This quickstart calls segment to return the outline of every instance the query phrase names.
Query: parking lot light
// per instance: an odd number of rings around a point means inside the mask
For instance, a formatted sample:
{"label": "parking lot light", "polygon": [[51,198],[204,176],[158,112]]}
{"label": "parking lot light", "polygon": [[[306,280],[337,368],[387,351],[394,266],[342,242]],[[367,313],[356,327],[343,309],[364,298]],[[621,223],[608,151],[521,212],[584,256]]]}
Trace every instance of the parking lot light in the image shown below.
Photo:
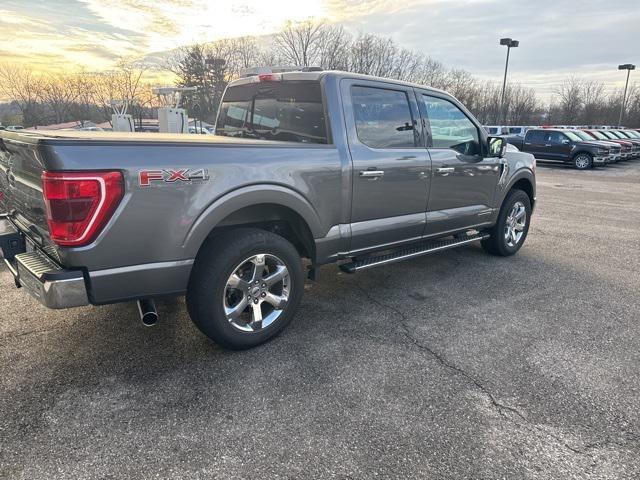
{"label": "parking lot light", "polygon": [[626,102],[626,98],[628,87],[630,71],[635,69],[636,66],[633,64],[623,64],[618,66],[618,70],[627,70],[627,75],[624,92],[622,102],[619,119],[618,126],[622,128],[622,123],[625,106]]}
{"label": "parking lot light", "polygon": [[502,89],[501,102],[500,106],[503,117],[503,124],[506,124],[506,111],[504,107],[506,83],[508,67],[510,51],[511,48],[515,48],[519,46],[519,41],[509,38],[501,38],[500,41],[500,45],[507,46],[507,53],[505,67],[503,83]]}

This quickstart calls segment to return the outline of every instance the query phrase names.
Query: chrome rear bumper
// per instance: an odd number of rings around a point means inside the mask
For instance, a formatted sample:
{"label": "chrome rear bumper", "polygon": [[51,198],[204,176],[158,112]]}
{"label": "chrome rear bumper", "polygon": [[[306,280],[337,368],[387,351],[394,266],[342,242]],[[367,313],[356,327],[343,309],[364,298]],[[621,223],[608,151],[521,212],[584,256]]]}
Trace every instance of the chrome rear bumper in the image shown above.
{"label": "chrome rear bumper", "polygon": [[83,272],[79,270],[71,270],[65,269],[58,265],[45,254],[36,248],[28,253],[24,236],[6,217],[0,216],[0,249],[4,257],[4,261],[14,277],[17,286],[25,288],[31,295],[48,308],[59,309],[88,305],[89,303]]}

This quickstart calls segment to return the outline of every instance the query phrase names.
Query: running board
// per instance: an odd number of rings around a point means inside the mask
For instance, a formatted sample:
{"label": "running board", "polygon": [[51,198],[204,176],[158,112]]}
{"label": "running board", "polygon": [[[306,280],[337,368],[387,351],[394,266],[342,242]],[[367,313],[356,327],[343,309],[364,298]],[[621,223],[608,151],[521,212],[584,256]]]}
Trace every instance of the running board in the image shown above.
{"label": "running board", "polygon": [[347,273],[354,273],[366,269],[397,262],[416,257],[469,244],[489,237],[488,234],[479,233],[472,235],[466,235],[462,237],[456,237],[449,239],[428,241],[400,249],[388,254],[376,256],[371,256],[355,260],[351,262],[340,265],[340,269]]}

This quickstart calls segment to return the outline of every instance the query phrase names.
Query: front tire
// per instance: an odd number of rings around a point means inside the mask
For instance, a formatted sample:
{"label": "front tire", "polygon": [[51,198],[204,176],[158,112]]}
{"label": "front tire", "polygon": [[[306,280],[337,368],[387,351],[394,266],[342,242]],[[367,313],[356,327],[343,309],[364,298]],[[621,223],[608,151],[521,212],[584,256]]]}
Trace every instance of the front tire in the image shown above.
{"label": "front tire", "polygon": [[294,246],[284,238],[267,231],[256,229],[242,228],[224,233],[206,241],[196,259],[190,279],[186,297],[187,308],[193,322],[202,332],[221,346],[231,349],[247,349],[265,342],[279,333],[291,322],[304,291],[304,273],[300,257]]}
{"label": "front tire", "polygon": [[523,245],[528,233],[531,215],[531,203],[528,195],[523,190],[515,189],[509,192],[503,203],[496,223],[490,231],[490,237],[481,242],[483,248],[490,254],[501,256],[509,256],[515,254]]}
{"label": "front tire", "polygon": [[581,170],[585,170],[593,168],[593,159],[591,155],[587,153],[578,153],[573,159],[573,164],[576,169]]}

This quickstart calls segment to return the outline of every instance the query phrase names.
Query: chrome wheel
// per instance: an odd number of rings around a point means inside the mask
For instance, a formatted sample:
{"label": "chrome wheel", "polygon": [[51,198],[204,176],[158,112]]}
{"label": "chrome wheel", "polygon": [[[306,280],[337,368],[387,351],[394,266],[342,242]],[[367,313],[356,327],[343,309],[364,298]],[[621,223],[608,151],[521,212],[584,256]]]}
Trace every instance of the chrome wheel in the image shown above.
{"label": "chrome wheel", "polygon": [[518,201],[513,206],[506,220],[504,231],[504,236],[507,246],[514,247],[519,243],[523,236],[526,225],[527,218],[525,205],[522,202]]}
{"label": "chrome wheel", "polygon": [[283,261],[274,255],[266,254],[258,254],[246,259],[235,268],[226,283],[223,301],[225,315],[230,324],[235,328],[244,332],[256,332],[266,328],[278,319],[283,312],[288,302],[290,290],[290,276],[287,268]]}
{"label": "chrome wheel", "polygon": [[581,169],[585,169],[589,167],[590,163],[590,157],[586,155],[578,155],[575,159],[575,164],[576,168]]}

